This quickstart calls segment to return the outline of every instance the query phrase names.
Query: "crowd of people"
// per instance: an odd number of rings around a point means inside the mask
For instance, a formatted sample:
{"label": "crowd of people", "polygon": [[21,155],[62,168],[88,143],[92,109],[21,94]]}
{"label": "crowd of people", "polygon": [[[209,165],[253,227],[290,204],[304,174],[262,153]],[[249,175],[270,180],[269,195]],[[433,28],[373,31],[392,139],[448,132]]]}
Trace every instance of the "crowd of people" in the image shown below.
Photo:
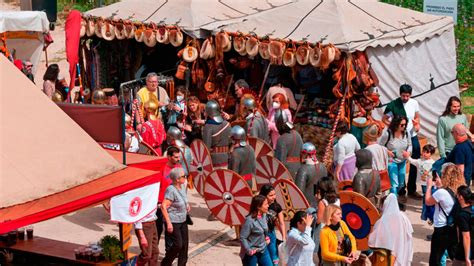
{"label": "crowd of people", "polygon": [[[356,138],[350,131],[349,121],[341,120],[335,129],[336,143],[333,148],[333,166],[329,169],[317,158],[315,145],[304,141],[293,125],[294,108],[289,107],[295,101],[292,93],[280,86],[271,87],[266,94],[267,104],[266,112],[260,105],[256,92],[251,90],[245,80],[237,80],[233,89],[238,101],[233,111],[224,110],[225,99],[215,99],[203,103],[181,86],[177,87],[173,99],[158,84],[158,76],[151,72],[146,78],[146,85],[136,93],[138,105],[133,116],[127,118],[127,150],[136,153],[138,142],[145,142],[159,155],[167,156],[168,160],[164,170],[160,188],[158,210],[135,225],[142,252],[139,258],[139,265],[158,265],[158,242],[164,230],[166,253],[161,265],[171,265],[177,257],[179,265],[186,265],[188,253],[188,225],[192,224],[189,214],[190,208],[187,195],[189,164],[192,159],[188,145],[195,139],[202,139],[211,153],[214,168],[227,168],[242,176],[257,195],[253,197],[248,214],[239,231],[242,265],[277,265],[283,261],[289,265],[344,265],[367,259],[377,250],[384,250],[394,257],[395,265],[410,265],[413,255],[412,226],[404,212],[407,196],[419,201],[420,217],[434,227],[434,234],[428,237],[431,241],[430,265],[445,265],[446,257],[471,265],[473,243],[471,236],[474,225],[473,214],[471,210],[473,197],[470,188],[473,172],[473,137],[468,128],[467,118],[461,111],[461,100],[454,96],[449,99],[444,113],[440,116],[437,127],[437,143],[440,159],[435,160],[436,147],[428,143],[421,148],[418,136],[422,123],[423,111],[412,97],[412,88],[406,84],[400,86],[400,97],[388,104],[381,122],[375,122],[364,130],[362,139]],[[275,149],[275,157],[284,164],[312,207],[305,212],[296,212],[286,229],[281,207],[275,200],[275,191],[270,184],[262,186],[258,192],[254,180],[256,172],[255,152],[247,143],[247,136],[257,137],[269,143]],[[370,250],[358,250],[355,238],[342,218],[337,182],[348,180],[353,181],[353,190],[370,200],[383,214],[375,225],[369,239]],[[57,88],[59,69],[51,64],[44,77],[44,93],[53,100]],[[92,104],[105,104],[109,96],[97,89],[92,95]],[[458,233],[458,243],[453,246],[452,237]]]}

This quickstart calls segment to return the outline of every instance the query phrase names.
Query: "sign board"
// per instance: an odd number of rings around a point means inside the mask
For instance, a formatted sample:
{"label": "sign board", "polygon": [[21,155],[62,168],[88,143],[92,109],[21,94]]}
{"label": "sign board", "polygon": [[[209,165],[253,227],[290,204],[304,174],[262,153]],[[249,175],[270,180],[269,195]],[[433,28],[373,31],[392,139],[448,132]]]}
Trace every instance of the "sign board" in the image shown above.
{"label": "sign board", "polygon": [[455,25],[457,22],[457,0],[424,0],[423,8],[423,12],[429,14],[446,16],[450,16],[453,18]]}

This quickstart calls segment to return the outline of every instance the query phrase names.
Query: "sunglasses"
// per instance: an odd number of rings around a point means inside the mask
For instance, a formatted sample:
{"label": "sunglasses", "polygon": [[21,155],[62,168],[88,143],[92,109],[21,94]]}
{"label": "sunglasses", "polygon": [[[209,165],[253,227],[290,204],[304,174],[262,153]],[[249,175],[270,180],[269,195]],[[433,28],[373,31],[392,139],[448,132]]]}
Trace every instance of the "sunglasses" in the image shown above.
{"label": "sunglasses", "polygon": [[407,124],[399,124],[401,125],[399,126],[406,127]]}

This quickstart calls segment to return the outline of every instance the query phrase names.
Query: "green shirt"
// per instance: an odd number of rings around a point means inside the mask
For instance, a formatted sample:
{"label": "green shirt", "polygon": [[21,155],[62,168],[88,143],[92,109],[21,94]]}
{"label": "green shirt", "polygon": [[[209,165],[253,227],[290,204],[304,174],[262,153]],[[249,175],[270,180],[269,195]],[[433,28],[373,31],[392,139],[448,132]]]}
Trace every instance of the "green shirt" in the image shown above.
{"label": "green shirt", "polygon": [[392,116],[402,116],[406,117],[407,115],[402,101],[400,97],[396,99],[387,104],[387,106],[384,112],[384,114],[388,114],[390,111],[392,114]]}
{"label": "green shirt", "polygon": [[446,152],[450,152],[456,144],[454,139],[451,133],[451,131],[455,124],[461,123],[467,128],[469,128],[466,116],[463,114],[458,115],[448,115],[440,117],[437,126],[437,133],[436,131],[438,149],[441,157],[446,157]]}

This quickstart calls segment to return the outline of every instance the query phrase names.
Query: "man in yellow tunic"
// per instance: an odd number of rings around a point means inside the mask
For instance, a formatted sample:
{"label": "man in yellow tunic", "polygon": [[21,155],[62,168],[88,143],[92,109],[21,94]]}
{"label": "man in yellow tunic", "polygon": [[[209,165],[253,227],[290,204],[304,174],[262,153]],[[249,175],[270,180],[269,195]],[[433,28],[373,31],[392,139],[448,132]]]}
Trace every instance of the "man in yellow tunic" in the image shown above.
{"label": "man in yellow tunic", "polygon": [[163,87],[158,86],[158,77],[156,73],[152,72],[147,75],[146,80],[146,87],[141,88],[136,94],[136,98],[139,102],[139,106],[142,114],[144,114],[144,103],[149,101],[153,101],[157,103],[160,108],[169,104],[169,97],[166,91]]}

